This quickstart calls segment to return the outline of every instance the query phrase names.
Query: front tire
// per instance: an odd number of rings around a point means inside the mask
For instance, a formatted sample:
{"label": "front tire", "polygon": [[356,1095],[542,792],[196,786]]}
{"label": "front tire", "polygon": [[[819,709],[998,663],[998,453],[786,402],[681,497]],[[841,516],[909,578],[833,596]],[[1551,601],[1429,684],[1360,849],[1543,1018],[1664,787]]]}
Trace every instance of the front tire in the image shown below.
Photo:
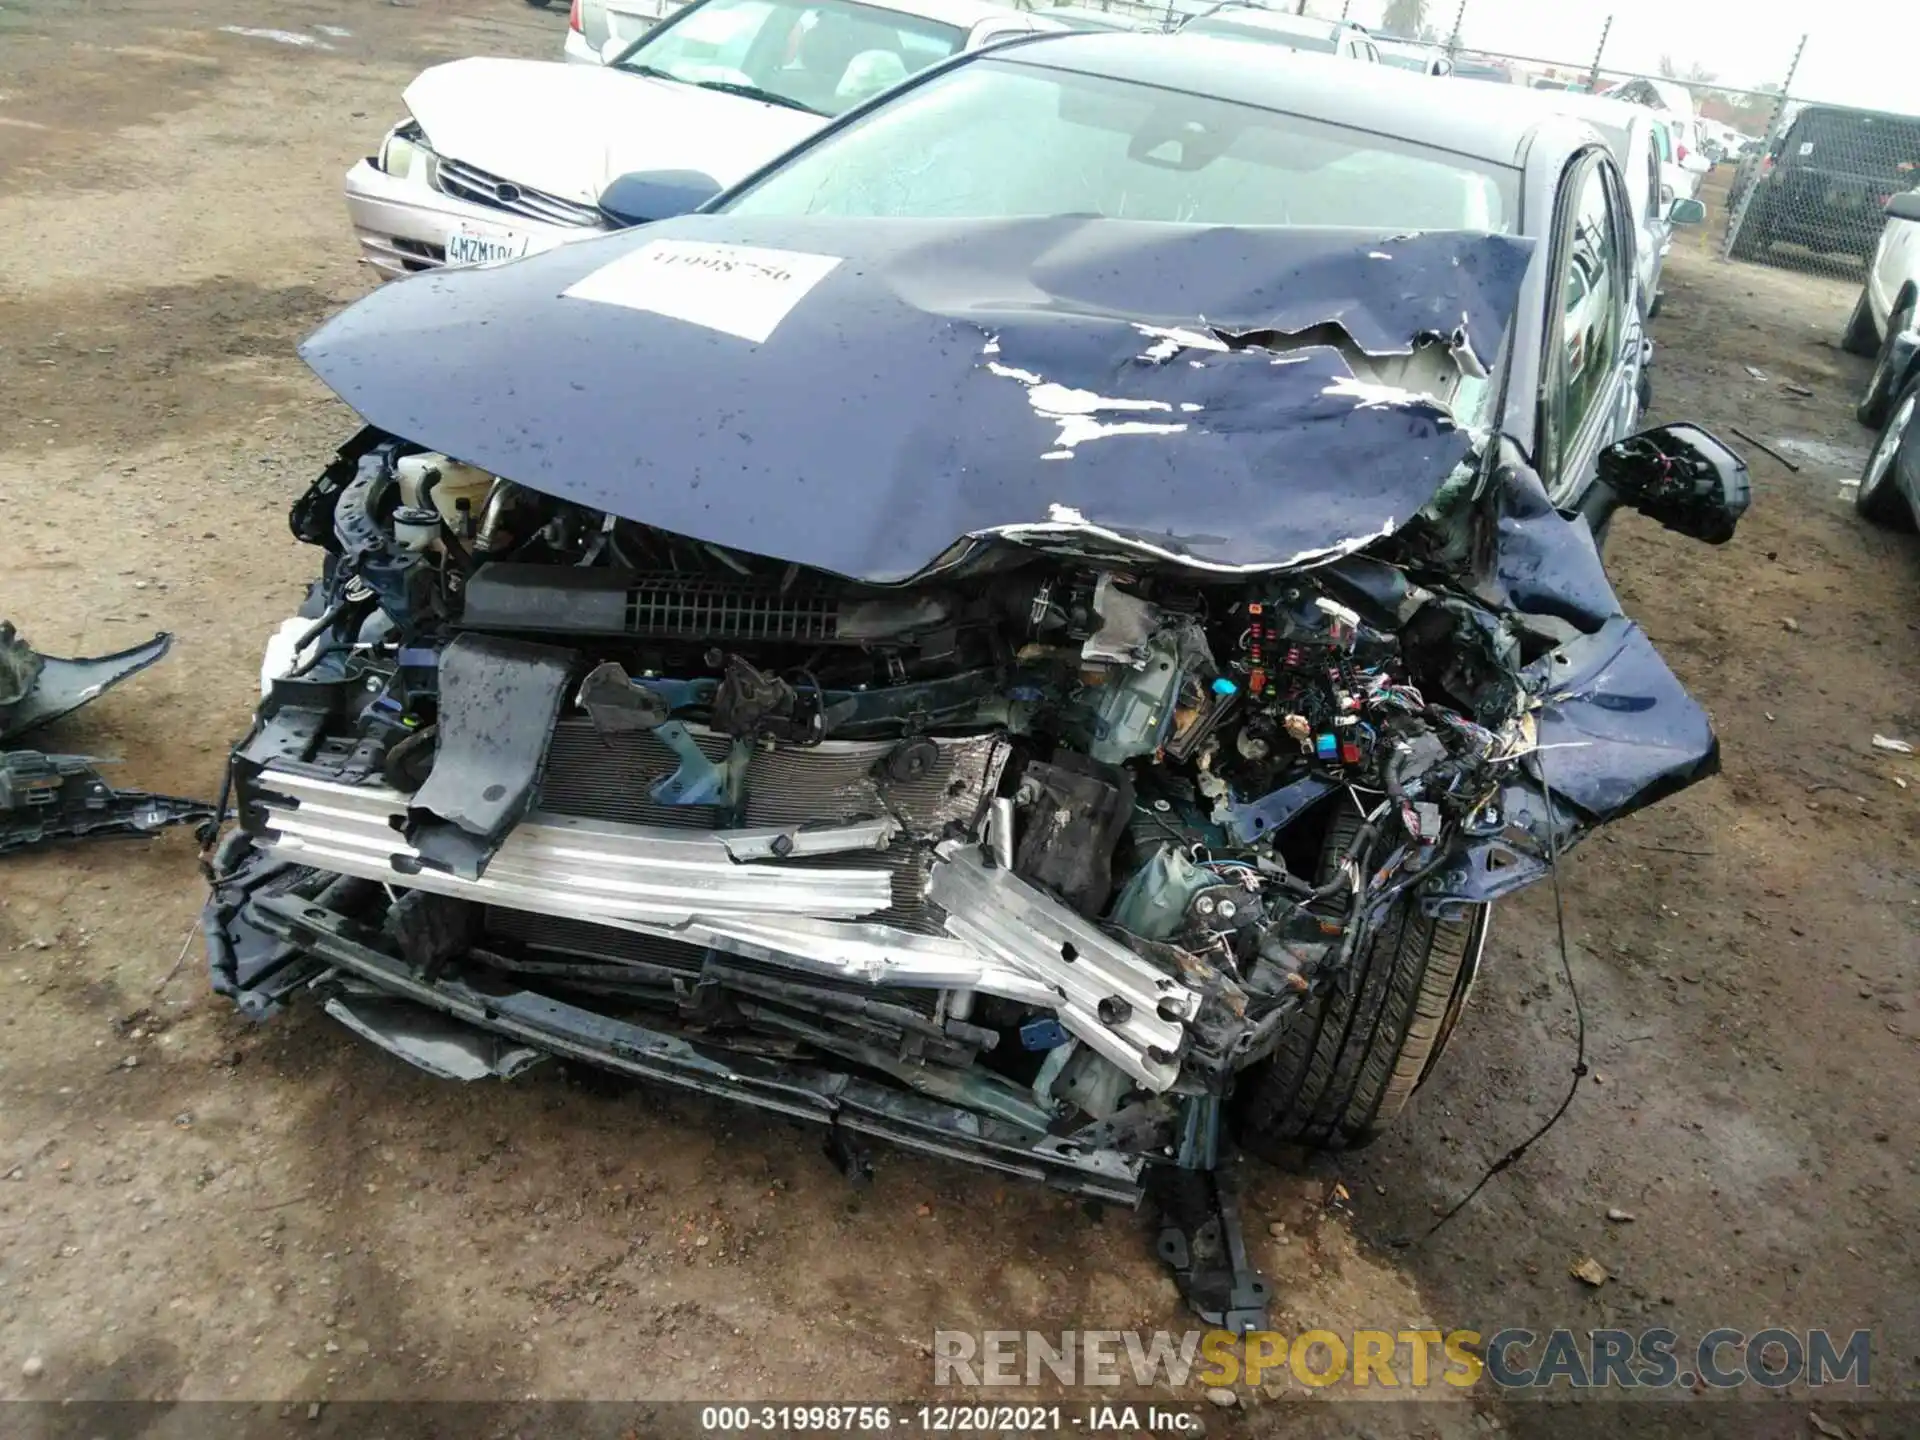
{"label": "front tire", "polygon": [[[1433,1069],[1462,1013],[1487,926],[1487,906],[1474,906],[1465,920],[1443,921],[1426,916],[1412,897],[1402,896],[1359,950],[1348,970],[1289,1025],[1270,1060],[1243,1076],[1236,1101],[1239,1130],[1251,1149],[1270,1151],[1286,1144],[1334,1150],[1361,1147],[1385,1131]],[[1358,816],[1344,813],[1330,825],[1321,853],[1324,879],[1360,827]]]}
{"label": "front tire", "polygon": [[1905,387],[1890,408],[1889,418],[1866,464],[1855,497],[1856,510],[1873,523],[1899,529],[1914,529],[1915,516],[1903,484],[1909,493],[1920,492],[1920,375],[1916,375]]}
{"label": "front tire", "polygon": [[1876,355],[1879,347],[1879,336],[1874,324],[1866,289],[1864,285],[1861,294],[1843,332],[1841,348],[1848,353],[1865,357]]}
{"label": "front tire", "polygon": [[1874,370],[1856,407],[1856,415],[1861,423],[1876,430],[1885,426],[1900,387],[1900,378],[1894,370],[1894,347],[1896,338],[1913,322],[1914,301],[1908,300],[1890,315],[1885,336],[1879,348]]}

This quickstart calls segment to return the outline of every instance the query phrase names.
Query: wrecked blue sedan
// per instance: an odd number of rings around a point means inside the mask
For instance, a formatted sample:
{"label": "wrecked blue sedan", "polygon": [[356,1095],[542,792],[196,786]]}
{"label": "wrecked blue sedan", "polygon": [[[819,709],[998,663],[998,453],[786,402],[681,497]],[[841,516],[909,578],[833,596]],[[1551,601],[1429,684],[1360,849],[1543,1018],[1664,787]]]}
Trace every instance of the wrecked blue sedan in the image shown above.
{"label": "wrecked blue sedan", "polygon": [[[444,272],[382,288],[311,337],[305,359],[367,422],[293,509],[293,531],[322,554],[321,579],[270,650],[258,720],[231,757],[242,825],[220,845],[207,924],[215,988],[260,1017],[297,998],[434,1073],[476,1080],[557,1056],[819,1122],[850,1167],[867,1136],[1130,1203],[1153,1166],[1204,1171],[1224,1143],[1354,1145],[1389,1123],[1432,1068],[1462,1008],[1498,898],[1534,881],[1588,832],[1714,772],[1713,730],[1612,595],[1594,538],[1621,503],[1702,540],[1725,541],[1746,504],[1745,468],[1708,434],[1679,426],[1632,436],[1631,264],[1617,173],[1597,135],[1518,124],[1460,91],[1424,140],[1404,117],[1431,82],[1196,42],[1062,35],[937,67],[697,212],[497,268]],[[698,192],[678,175],[623,185],[627,199]]]}

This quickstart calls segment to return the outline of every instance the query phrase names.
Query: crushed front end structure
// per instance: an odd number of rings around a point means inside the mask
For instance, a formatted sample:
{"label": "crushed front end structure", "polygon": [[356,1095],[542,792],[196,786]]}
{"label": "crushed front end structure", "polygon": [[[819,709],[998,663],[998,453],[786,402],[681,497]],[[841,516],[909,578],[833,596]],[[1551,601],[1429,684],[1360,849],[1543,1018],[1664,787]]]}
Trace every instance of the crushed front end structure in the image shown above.
{"label": "crushed front end structure", "polygon": [[[1713,771],[1712,729],[1613,598],[1587,530],[1557,514],[1519,455],[1474,417],[1495,412],[1488,376],[1526,269],[1527,242],[1482,235],[1402,236],[1379,304],[1356,304],[1379,238],[1047,221],[929,227],[739,226],[741,240],[842,257],[842,264],[759,344],[567,293],[612,253],[596,246],[385,289],[319,332],[306,357],[369,422],[293,509],[294,533],[324,552],[322,578],[270,651],[257,723],[232,755],[241,826],[221,844],[207,921],[214,986],[256,1016],[312,992],[359,1033],[443,1075],[506,1075],[540,1052],[685,1086],[1108,1199],[1132,1201],[1149,1161],[1210,1164],[1225,1115],[1253,1138],[1348,1144],[1392,1118],[1446,1037],[1407,1048],[1417,1003],[1453,1022],[1477,962],[1489,902],[1535,880],[1587,831]],[[699,216],[648,231],[702,234]]]}

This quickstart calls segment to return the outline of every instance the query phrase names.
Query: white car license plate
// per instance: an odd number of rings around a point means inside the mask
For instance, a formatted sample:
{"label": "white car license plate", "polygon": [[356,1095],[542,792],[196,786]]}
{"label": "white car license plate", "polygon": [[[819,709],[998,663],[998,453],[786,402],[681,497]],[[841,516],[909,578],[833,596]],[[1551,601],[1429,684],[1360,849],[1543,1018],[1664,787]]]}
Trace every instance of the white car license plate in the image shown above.
{"label": "white car license plate", "polygon": [[446,259],[448,265],[490,264],[518,258],[527,252],[528,237],[505,231],[489,232],[463,226],[448,236],[446,246]]}

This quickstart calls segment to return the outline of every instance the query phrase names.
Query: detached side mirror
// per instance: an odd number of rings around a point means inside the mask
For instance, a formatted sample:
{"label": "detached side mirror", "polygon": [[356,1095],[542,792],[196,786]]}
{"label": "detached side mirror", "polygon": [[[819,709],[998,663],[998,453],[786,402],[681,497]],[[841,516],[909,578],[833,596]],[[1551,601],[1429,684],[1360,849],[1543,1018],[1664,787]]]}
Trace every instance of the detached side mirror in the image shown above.
{"label": "detached side mirror", "polygon": [[1436,76],[1450,76],[1453,72],[1453,66],[1451,61],[1443,56],[1433,60],[1431,73]]}
{"label": "detached side mirror", "polygon": [[1668,221],[1676,225],[1692,225],[1702,223],[1706,217],[1706,206],[1698,199],[1684,197],[1672,199],[1667,212]]}
{"label": "detached side mirror", "polygon": [[680,170],[635,172],[616,178],[601,194],[598,207],[619,225],[632,226],[691,213],[720,193],[722,185],[704,172]]}
{"label": "detached side mirror", "polygon": [[1920,190],[1916,190],[1894,195],[1886,205],[1886,213],[1891,217],[1905,220],[1920,221]]}
{"label": "detached side mirror", "polygon": [[1724,544],[1733,537],[1738,522],[1750,505],[1751,491],[1747,466],[1742,458],[1710,432],[1689,423],[1658,426],[1611,445],[1599,455],[1597,481],[1579,509],[1596,533],[1613,509],[1625,504],[1679,534],[1713,544]]}

